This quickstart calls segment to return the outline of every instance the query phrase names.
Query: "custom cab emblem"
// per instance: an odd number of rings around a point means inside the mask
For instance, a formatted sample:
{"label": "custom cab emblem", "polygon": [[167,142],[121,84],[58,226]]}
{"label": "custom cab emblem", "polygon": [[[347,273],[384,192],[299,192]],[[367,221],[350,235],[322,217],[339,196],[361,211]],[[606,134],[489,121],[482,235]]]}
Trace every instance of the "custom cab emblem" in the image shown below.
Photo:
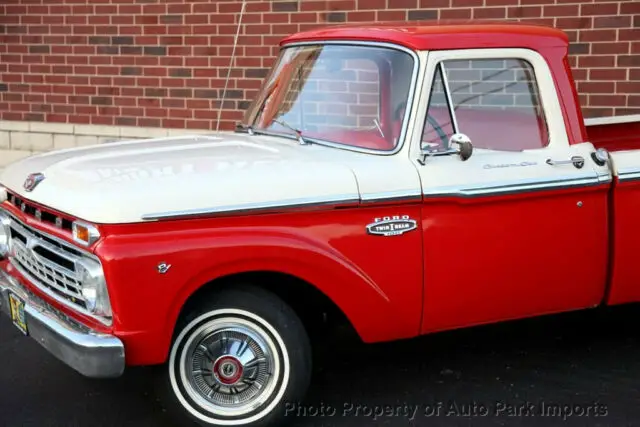
{"label": "custom cab emblem", "polygon": [[375,218],[373,223],[367,225],[367,230],[368,234],[386,236],[391,236],[400,235],[413,230],[417,229],[417,222],[409,217],[408,215],[404,215],[400,216],[391,216],[379,218]]}
{"label": "custom cab emblem", "polygon": [[41,173],[35,173],[28,175],[28,176],[23,185],[24,189],[29,192],[33,191],[37,185],[45,179],[45,176]]}

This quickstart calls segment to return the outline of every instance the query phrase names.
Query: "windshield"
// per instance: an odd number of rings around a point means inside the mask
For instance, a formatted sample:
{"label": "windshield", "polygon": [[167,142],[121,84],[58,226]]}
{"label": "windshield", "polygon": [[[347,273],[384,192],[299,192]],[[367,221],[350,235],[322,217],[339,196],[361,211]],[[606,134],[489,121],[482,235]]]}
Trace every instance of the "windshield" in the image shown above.
{"label": "windshield", "polygon": [[414,76],[414,57],[406,52],[386,47],[350,45],[311,45],[291,47],[283,49],[262,89],[246,114],[243,125],[252,127],[254,131],[297,136],[296,130],[306,139],[319,143],[338,144],[355,148],[382,151],[394,151],[404,133],[405,111]]}

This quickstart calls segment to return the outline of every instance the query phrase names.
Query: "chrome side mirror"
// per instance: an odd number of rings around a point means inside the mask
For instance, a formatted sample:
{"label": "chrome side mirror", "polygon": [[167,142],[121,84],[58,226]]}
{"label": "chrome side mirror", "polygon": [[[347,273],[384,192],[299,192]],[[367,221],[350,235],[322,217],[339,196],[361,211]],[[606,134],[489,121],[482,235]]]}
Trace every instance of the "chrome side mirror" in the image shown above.
{"label": "chrome side mirror", "polygon": [[459,146],[457,151],[463,161],[467,160],[472,156],[473,150],[473,146],[468,136],[464,134],[460,133],[456,133],[450,138],[449,145],[452,148],[454,144]]}
{"label": "chrome side mirror", "polygon": [[438,150],[439,144],[424,143],[425,147],[421,149],[422,158],[417,160],[423,167],[426,163],[426,158],[431,157],[446,156],[456,154],[464,161],[468,160],[471,156],[473,152],[473,146],[469,138],[464,134],[459,133],[452,135],[449,141],[449,147],[443,150]]}

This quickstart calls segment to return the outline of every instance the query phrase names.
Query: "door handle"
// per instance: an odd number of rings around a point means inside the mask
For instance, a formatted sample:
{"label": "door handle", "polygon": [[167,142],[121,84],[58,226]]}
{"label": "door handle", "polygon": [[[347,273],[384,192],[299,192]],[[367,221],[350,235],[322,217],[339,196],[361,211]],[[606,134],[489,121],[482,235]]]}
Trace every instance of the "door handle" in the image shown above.
{"label": "door handle", "polygon": [[572,159],[566,160],[554,160],[550,158],[546,160],[546,163],[553,166],[556,166],[572,164],[574,166],[579,169],[583,167],[585,163],[585,159],[581,156],[574,156],[570,158]]}

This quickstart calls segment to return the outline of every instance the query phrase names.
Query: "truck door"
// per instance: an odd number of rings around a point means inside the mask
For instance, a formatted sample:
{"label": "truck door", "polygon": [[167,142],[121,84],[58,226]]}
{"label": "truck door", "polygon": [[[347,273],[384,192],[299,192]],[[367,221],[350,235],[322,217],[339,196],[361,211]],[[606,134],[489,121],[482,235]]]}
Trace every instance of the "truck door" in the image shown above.
{"label": "truck door", "polygon": [[[420,173],[423,193],[423,225],[425,280],[423,332],[427,332],[595,306],[603,297],[608,256],[607,231],[607,194],[610,178],[606,169],[597,166],[591,156],[594,149],[591,144],[569,145],[563,115],[550,69],[542,56],[532,50],[508,49],[478,49],[428,53],[428,64],[418,117],[423,117],[414,129],[422,138],[415,138],[411,154]],[[454,133],[466,133],[475,148],[468,161],[450,153],[449,140]],[[439,151],[438,155],[422,156],[424,148]]]}

